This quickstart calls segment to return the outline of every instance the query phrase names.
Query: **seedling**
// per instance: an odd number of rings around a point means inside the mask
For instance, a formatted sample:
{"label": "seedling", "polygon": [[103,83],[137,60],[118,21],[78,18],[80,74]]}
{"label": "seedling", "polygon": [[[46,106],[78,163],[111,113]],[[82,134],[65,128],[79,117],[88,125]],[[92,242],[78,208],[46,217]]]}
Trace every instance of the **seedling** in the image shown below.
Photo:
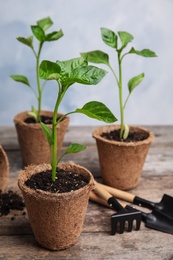
{"label": "seedling", "polygon": [[[105,28],[101,28],[101,35],[102,39],[106,45],[115,49],[117,57],[118,69],[116,72],[110,64],[109,59],[109,55],[106,53],[99,50],[98,50],[82,53],[81,54],[82,57],[87,57],[87,58],[89,62],[97,63],[101,63],[107,65],[113,74],[115,78],[118,87],[119,95],[120,118],[120,137],[123,141],[124,140],[128,137],[129,133],[129,128],[127,124],[125,124],[124,115],[124,111],[129,97],[134,89],[141,83],[144,78],[144,73],[142,73],[132,78],[128,81],[128,95],[124,102],[123,95],[123,79],[122,66],[122,62],[125,56],[129,54],[134,54],[139,55],[145,57],[157,57],[157,55],[152,51],[148,49],[144,49],[140,51],[137,50],[133,47],[125,52],[125,50],[127,46],[134,38],[130,33],[124,31],[120,31],[116,33],[109,29]],[[119,43],[120,41],[120,45],[119,47]]]}
{"label": "seedling", "polygon": [[61,155],[57,161],[57,135],[56,128],[59,123],[68,115],[76,113],[84,114],[89,117],[95,119],[108,123],[112,123],[117,120],[110,110],[102,103],[97,101],[91,101],[85,104],[82,108],[78,108],[65,114],[57,119],[57,115],[59,110],[59,107],[67,91],[74,83],[78,83],[86,85],[94,85],[98,84],[107,73],[106,71],[97,67],[89,65],[86,59],[80,57],[65,61],[59,61],[53,62],[45,60],[41,62],[40,69],[40,78],[46,80],[56,80],[58,87],[58,92],[56,102],[54,108],[52,126],[51,130],[45,123],[41,122],[42,129],[47,140],[49,145],[50,149],[52,172],[52,181],[54,182],[56,178],[56,169],[60,161],[66,154],[79,152],[85,149],[86,146],[79,144],[75,143],[70,145],[62,155]]}
{"label": "seedling", "polygon": [[[39,74],[40,57],[43,46],[45,42],[55,41],[59,39],[63,36],[63,34],[62,30],[56,31],[46,34],[46,30],[50,27],[51,27],[53,23],[51,19],[48,17],[42,19],[38,21],[36,25],[31,25],[31,28],[33,35],[30,36],[26,38],[22,37],[18,37],[17,40],[22,43],[31,48],[36,60],[36,75],[37,89],[31,85],[27,77],[23,75],[11,75],[10,77],[14,80],[18,82],[22,83],[28,86],[33,92],[36,97],[37,101],[37,109],[35,109],[32,105],[32,110],[29,114],[33,116],[38,123],[40,120],[40,115],[42,104],[42,95],[45,83],[45,82],[41,85]],[[38,40],[38,48],[39,49],[35,50],[34,45],[34,38]]]}

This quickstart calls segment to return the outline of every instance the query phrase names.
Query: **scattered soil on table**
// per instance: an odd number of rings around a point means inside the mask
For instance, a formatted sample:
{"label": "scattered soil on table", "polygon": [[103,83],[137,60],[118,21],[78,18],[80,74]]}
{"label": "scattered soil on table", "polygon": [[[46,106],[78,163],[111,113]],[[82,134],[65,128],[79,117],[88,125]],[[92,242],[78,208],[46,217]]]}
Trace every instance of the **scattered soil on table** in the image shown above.
{"label": "scattered soil on table", "polygon": [[84,176],[82,174],[78,174],[68,171],[68,172],[61,169],[58,169],[56,175],[56,179],[53,183],[52,178],[51,171],[41,172],[34,175],[29,179],[25,182],[26,186],[27,186],[34,190],[39,189],[50,192],[55,193],[59,193],[70,192],[81,188],[88,184],[89,180]]}
{"label": "scattered soil on table", "polygon": [[22,197],[12,191],[9,191],[5,193],[2,193],[0,189],[0,217],[4,215],[5,215],[9,214],[10,210],[23,210],[25,206],[24,202]]}
{"label": "scattered soil on table", "polygon": [[149,134],[143,131],[137,132],[135,132],[131,130],[129,133],[129,135],[126,140],[124,140],[120,139],[120,130],[112,130],[114,131],[107,132],[102,134],[101,136],[105,138],[105,139],[112,140],[120,142],[135,142],[142,141],[148,138]]}

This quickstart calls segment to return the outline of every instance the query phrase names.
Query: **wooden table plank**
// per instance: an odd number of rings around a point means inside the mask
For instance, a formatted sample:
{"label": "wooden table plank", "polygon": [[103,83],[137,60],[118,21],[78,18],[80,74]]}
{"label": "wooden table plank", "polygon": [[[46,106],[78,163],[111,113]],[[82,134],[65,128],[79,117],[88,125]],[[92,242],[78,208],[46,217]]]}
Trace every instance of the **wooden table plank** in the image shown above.
{"label": "wooden table plank", "polygon": [[[101,206],[90,201],[88,208],[81,236],[76,244],[69,249],[57,252],[53,252],[42,248],[35,241],[27,216],[22,213],[27,211],[12,211],[6,216],[0,217],[0,259],[73,259],[95,259],[109,259],[158,260],[168,260],[173,259],[173,236],[169,234],[146,228],[143,222],[140,231],[133,231],[129,233],[110,235],[110,217],[113,212],[112,210]],[[139,184],[136,188],[131,191],[133,194],[159,202],[164,192],[173,196],[173,126],[148,126],[154,133],[156,137],[150,149],[147,157]],[[88,168],[93,174],[98,181],[101,181],[97,151],[94,138],[90,134],[95,127],[91,126],[85,127],[86,126],[78,127],[73,126],[69,128],[65,137],[63,150],[69,144],[73,142],[79,142],[88,146],[88,148],[80,154],[68,155],[63,161],[71,160]],[[10,171],[8,184],[8,188],[20,193],[17,184],[17,180],[18,172],[23,168],[21,160],[21,156],[14,127],[0,127],[0,142],[3,146],[8,156],[10,164]]]}

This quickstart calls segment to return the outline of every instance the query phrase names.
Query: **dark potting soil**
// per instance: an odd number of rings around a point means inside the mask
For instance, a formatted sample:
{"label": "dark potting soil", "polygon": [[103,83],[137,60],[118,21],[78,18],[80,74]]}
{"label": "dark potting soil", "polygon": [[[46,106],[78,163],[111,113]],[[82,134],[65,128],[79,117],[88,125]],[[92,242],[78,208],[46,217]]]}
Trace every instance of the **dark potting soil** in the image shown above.
{"label": "dark potting soil", "polygon": [[[52,124],[52,117],[45,116],[41,116],[41,122],[43,122],[45,124]],[[25,119],[24,122],[30,124],[36,123],[36,121],[34,117],[29,117]]]}
{"label": "dark potting soil", "polygon": [[56,179],[53,183],[52,178],[51,171],[41,172],[34,175],[24,183],[30,188],[35,190],[38,189],[54,193],[59,193],[70,192],[81,188],[88,184],[89,180],[81,174],[77,174],[69,171],[70,172],[65,172],[64,170],[60,169],[58,169],[56,175]]}
{"label": "dark potting soil", "polygon": [[119,130],[114,130],[109,132],[103,133],[101,136],[109,140],[113,140],[121,142],[135,142],[142,141],[148,138],[149,134],[143,131],[135,132],[131,130],[130,129],[129,135],[126,140],[124,140],[120,139],[120,130],[118,129]]}
{"label": "dark potting soil", "polygon": [[0,192],[0,217],[4,215],[5,215],[9,214],[10,210],[23,210],[25,206],[24,202],[22,197],[12,191],[11,190],[5,193],[2,193],[1,189]]}

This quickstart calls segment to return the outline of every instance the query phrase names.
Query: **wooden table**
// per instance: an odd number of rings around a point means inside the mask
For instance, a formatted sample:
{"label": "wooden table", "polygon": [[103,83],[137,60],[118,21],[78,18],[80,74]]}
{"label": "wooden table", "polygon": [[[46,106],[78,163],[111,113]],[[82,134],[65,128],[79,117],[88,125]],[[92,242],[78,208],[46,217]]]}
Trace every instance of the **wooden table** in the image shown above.
{"label": "wooden table", "polygon": [[[23,211],[19,212],[12,212],[6,216],[0,217],[0,259],[30,259],[72,259],[76,260],[81,259],[104,259],[155,260],[169,260],[173,259],[173,236],[169,234],[153,230],[145,227],[143,222],[140,231],[126,232],[123,234],[110,235],[110,217],[113,211],[107,208],[101,206],[93,202],[90,202],[88,208],[84,224],[82,233],[77,243],[69,249],[61,251],[49,251],[42,248],[36,242],[28,221],[27,215],[22,215]],[[155,201],[159,201],[164,193],[173,196],[173,126],[146,126],[153,131],[155,135],[155,139],[151,147],[145,163],[141,179],[137,188],[131,191],[133,193],[139,196]],[[68,130],[65,138],[64,147],[73,142],[79,142],[88,146],[87,149],[79,154],[68,155],[65,160],[71,160],[88,168],[93,174],[98,181],[101,181],[98,161],[98,157],[94,139],[91,136],[91,132],[95,127],[71,127]],[[21,156],[14,127],[0,127],[0,142],[8,156],[10,164],[10,170],[8,188],[18,192],[17,179],[18,172],[22,169]],[[11,219],[15,216],[14,220]]]}

